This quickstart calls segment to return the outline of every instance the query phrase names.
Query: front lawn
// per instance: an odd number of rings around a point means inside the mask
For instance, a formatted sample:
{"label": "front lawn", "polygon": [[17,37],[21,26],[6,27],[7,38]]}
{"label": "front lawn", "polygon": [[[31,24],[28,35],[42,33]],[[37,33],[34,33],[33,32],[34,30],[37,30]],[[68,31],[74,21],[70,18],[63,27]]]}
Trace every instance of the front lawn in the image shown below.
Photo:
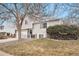
{"label": "front lawn", "polygon": [[13,55],[27,56],[29,55],[30,56],[38,56],[36,55],[41,56],[39,55],[46,56],[50,56],[51,54],[51,56],[55,55],[53,56],[58,55],[56,56],[62,55],[60,56],[66,55],[64,56],[69,55],[67,56],[72,55],[79,55],[79,40],[61,40],[57,41],[53,40],[47,40],[43,39],[45,40],[35,40],[28,42],[23,42],[25,43],[21,42],[23,43],[18,43],[14,45],[4,46],[1,47],[0,45],[0,50],[4,51]]}

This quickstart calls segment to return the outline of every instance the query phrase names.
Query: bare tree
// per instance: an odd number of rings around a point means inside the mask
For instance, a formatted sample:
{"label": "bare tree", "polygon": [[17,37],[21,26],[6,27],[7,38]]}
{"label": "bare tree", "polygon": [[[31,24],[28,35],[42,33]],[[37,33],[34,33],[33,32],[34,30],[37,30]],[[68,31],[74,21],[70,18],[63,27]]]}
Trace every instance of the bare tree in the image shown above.
{"label": "bare tree", "polygon": [[4,16],[3,17],[4,19],[5,13],[8,15],[10,15],[10,16],[15,18],[16,20],[16,26],[18,33],[18,39],[21,40],[21,30],[22,24],[27,14],[28,15],[29,15],[36,18],[36,19],[42,17],[44,15],[44,11],[45,7],[49,4],[19,4],[13,3],[15,4],[0,4],[0,6],[4,8],[4,12],[3,10],[0,14],[3,14]]}
{"label": "bare tree", "polygon": [[72,23],[76,22],[76,25],[79,25],[79,4],[77,3],[73,3],[71,4],[67,4],[65,5],[69,6],[70,10],[69,9],[67,19],[69,19]]}

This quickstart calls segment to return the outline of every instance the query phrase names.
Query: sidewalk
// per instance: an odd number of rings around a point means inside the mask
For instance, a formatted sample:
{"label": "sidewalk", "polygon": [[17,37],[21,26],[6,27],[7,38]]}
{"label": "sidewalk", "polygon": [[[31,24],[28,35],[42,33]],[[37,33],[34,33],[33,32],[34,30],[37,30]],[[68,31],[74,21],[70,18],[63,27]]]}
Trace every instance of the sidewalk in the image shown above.
{"label": "sidewalk", "polygon": [[[5,43],[17,40],[16,38],[9,38],[7,39],[2,39],[0,40],[0,44]],[[0,52],[0,56],[13,56],[5,52],[1,51]],[[3,45],[4,45],[5,44],[3,44]]]}
{"label": "sidewalk", "polygon": [[0,43],[4,43],[17,40],[16,38],[9,38],[7,39],[2,39],[1,38]]}
{"label": "sidewalk", "polygon": [[2,51],[0,51],[0,56],[13,56],[9,54]]}

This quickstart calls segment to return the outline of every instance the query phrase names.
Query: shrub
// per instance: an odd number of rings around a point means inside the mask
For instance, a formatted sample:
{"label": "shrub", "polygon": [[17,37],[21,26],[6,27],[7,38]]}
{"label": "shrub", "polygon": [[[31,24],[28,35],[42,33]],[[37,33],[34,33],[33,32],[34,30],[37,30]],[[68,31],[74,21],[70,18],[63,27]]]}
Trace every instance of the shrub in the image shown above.
{"label": "shrub", "polygon": [[50,38],[59,39],[70,39],[68,40],[73,39],[77,39],[79,35],[79,29],[75,26],[69,25],[71,26],[61,25],[57,25],[55,26],[51,26],[47,28],[47,32]]}

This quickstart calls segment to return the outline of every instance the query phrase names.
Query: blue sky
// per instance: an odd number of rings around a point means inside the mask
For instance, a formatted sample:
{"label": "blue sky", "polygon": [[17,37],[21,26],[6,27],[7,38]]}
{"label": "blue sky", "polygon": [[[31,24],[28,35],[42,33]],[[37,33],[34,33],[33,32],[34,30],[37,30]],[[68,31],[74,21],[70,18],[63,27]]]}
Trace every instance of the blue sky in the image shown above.
{"label": "blue sky", "polygon": [[[59,12],[58,10],[54,16],[58,17],[59,18],[66,17],[68,14],[68,10],[69,12],[70,7],[66,5],[64,7],[62,4],[60,8],[58,5],[59,10],[58,8]],[[46,13],[48,14],[49,13],[52,17],[52,12],[54,9],[54,4],[52,3],[48,5],[50,6],[47,7],[47,9]]]}

